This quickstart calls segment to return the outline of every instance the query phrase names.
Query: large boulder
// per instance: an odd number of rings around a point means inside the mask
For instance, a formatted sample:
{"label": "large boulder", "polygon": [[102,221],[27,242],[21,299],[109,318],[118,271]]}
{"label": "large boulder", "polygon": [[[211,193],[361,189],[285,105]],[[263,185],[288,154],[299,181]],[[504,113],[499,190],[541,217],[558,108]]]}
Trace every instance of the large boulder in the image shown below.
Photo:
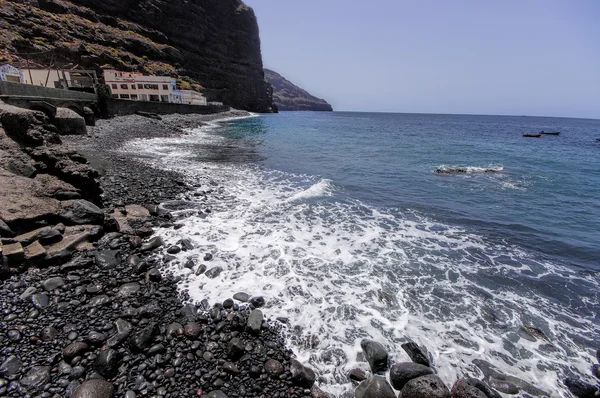
{"label": "large boulder", "polygon": [[472,378],[463,378],[456,381],[451,390],[451,398],[501,398],[500,394],[492,389],[482,381]]}
{"label": "large boulder", "polygon": [[60,135],[86,135],[87,133],[86,122],[83,116],[81,116],[76,112],[70,109],[66,108],[62,108],[58,107],[56,110],[56,114],[52,122],[56,126],[58,130]]}
{"label": "large boulder", "polygon": [[92,379],[84,382],[79,386],[75,390],[71,396],[71,398],[112,398],[114,394],[114,387],[112,383],[102,380],[96,379]]}
{"label": "large boulder", "polygon": [[377,375],[373,375],[366,380],[361,383],[355,390],[354,398],[396,398],[395,394],[393,390],[384,377]]}
{"label": "large boulder", "polygon": [[365,339],[361,341],[361,347],[373,373],[384,372],[388,369],[388,352],[382,344],[373,340]]}
{"label": "large boulder", "polygon": [[409,380],[401,390],[402,398],[450,398],[450,392],[441,379],[437,375],[430,374]]}
{"label": "large boulder", "polygon": [[408,355],[413,362],[418,363],[430,367],[431,365],[426,351],[413,342],[408,342],[401,345],[401,346]]}
{"label": "large boulder", "polygon": [[397,390],[401,390],[406,383],[412,379],[430,374],[433,374],[433,370],[430,368],[423,365],[411,362],[404,362],[392,365],[389,376],[392,386]]}
{"label": "large boulder", "polygon": [[77,200],[65,201],[61,203],[61,211],[60,215],[65,222],[76,225],[91,224],[103,224],[104,218],[104,212],[94,204],[88,201],[81,199]]}
{"label": "large boulder", "polygon": [[315,372],[310,368],[303,365],[298,361],[294,359],[290,359],[290,366],[291,380],[295,385],[306,389],[310,389],[313,385],[316,379]]}

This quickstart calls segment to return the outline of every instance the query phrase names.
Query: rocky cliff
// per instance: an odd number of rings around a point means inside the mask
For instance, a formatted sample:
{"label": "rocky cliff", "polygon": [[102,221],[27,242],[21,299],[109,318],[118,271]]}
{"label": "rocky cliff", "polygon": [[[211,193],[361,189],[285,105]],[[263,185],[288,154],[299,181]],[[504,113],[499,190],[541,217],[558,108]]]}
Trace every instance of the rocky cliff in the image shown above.
{"label": "rocky cliff", "polygon": [[204,90],[210,99],[221,101],[233,107],[259,112],[273,111],[271,86],[264,79],[257,21],[253,11],[240,0],[4,0],[0,0],[0,62],[7,62],[24,66],[27,62],[41,67],[73,65],[97,69],[101,66],[112,66],[122,70],[135,70],[178,77],[181,88],[193,87]]}
{"label": "rocky cliff", "polygon": [[310,94],[305,90],[296,86],[279,74],[269,69],[264,69],[266,78],[273,88],[273,99],[278,109],[282,111],[333,111],[332,106],[324,100],[316,97]]}

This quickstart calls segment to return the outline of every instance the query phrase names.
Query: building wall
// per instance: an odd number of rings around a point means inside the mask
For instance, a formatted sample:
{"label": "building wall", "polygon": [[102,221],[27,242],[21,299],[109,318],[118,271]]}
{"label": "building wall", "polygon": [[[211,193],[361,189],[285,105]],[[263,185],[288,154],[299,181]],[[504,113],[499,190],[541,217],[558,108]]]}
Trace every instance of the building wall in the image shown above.
{"label": "building wall", "polygon": [[179,103],[183,103],[183,94],[176,90],[176,80],[167,76],[145,76],[137,72],[121,72],[113,70],[104,70],[104,82],[110,87],[112,95],[114,99],[120,99],[144,101]]}
{"label": "building wall", "polygon": [[47,87],[42,87],[34,85],[8,82],[0,81],[0,95],[5,95],[17,97],[33,97],[52,98],[70,100],[80,100],[93,102],[97,102],[97,95],[88,93],[69,90],[51,88]]}
{"label": "building wall", "polygon": [[207,100],[201,93],[191,90],[182,90],[183,96],[183,103],[190,105],[207,105]]}
{"label": "building wall", "polygon": [[[62,79],[62,74],[57,70],[29,69],[22,69],[23,79],[24,77],[24,83],[33,85],[38,86],[54,88],[60,88],[64,87],[59,83]],[[66,76],[68,80],[68,74],[69,73],[65,72]]]}
{"label": "building wall", "polygon": [[114,99],[110,98],[106,100],[107,111],[110,116],[119,115],[130,115],[139,112],[145,112],[159,114],[209,114],[229,111],[231,107],[220,105],[208,105],[204,106],[168,103],[162,102],[151,102]]}

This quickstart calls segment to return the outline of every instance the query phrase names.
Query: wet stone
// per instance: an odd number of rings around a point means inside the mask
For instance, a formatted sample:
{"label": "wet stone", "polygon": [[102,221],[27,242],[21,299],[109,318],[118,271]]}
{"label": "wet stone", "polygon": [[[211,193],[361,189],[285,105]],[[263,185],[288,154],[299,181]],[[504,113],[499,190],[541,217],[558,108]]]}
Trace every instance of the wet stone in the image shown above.
{"label": "wet stone", "polygon": [[272,359],[271,359],[266,362],[264,367],[267,374],[274,375],[278,375],[283,374],[285,370],[284,369],[283,365],[279,361]]}
{"label": "wet stone", "polygon": [[62,353],[64,358],[67,362],[71,361],[75,357],[81,356],[87,351],[89,347],[86,343],[80,342],[73,342],[63,349]]}
{"label": "wet stone", "polygon": [[49,292],[57,288],[61,287],[65,285],[65,282],[63,278],[59,277],[55,277],[47,279],[43,282],[42,283],[42,287],[48,292]]}
{"label": "wet stone", "polygon": [[410,380],[424,375],[433,374],[433,370],[430,368],[423,365],[411,362],[405,362],[401,363],[397,363],[393,365],[390,370],[389,377],[391,383],[394,389],[401,390],[406,383]]}
{"label": "wet stone", "polygon": [[108,304],[111,302],[111,298],[106,295],[100,295],[95,297],[94,297],[89,300],[89,305],[94,307],[96,306],[100,306]]}
{"label": "wet stone", "polygon": [[115,268],[120,264],[121,260],[121,256],[119,250],[104,250],[95,254],[96,261],[99,266],[104,269]]}
{"label": "wet stone", "polygon": [[43,309],[49,306],[49,299],[46,293],[38,293],[36,294],[31,295],[31,300],[34,306],[39,309]]}
{"label": "wet stone", "polygon": [[262,324],[263,318],[263,314],[261,310],[255,309],[250,314],[248,318],[247,327],[251,333],[257,334],[260,332]]}
{"label": "wet stone", "polygon": [[380,343],[373,340],[365,339],[361,341],[361,347],[373,373],[383,372],[387,370],[388,366],[388,353],[384,346]]}
{"label": "wet stone", "polygon": [[213,279],[219,276],[223,270],[223,268],[219,266],[218,266],[211,268],[205,272],[205,274],[208,278]]}
{"label": "wet stone", "polygon": [[0,366],[0,376],[9,377],[20,372],[22,365],[22,361],[18,357],[14,356],[9,356]]}
{"label": "wet stone", "polygon": [[128,283],[124,284],[119,288],[118,295],[122,297],[128,297],[134,295],[138,293],[141,287],[139,283],[135,282],[131,282],[133,283]]}
{"label": "wet stone", "polygon": [[19,383],[34,390],[38,390],[46,384],[50,379],[50,366],[34,366]]}
{"label": "wet stone", "polygon": [[172,254],[179,254],[177,253],[181,252],[181,248],[178,246],[176,245],[172,245],[174,246],[170,246],[167,250],[167,253]]}
{"label": "wet stone", "polygon": [[403,349],[408,355],[413,362],[421,364],[425,366],[431,367],[431,365],[427,355],[425,351],[414,342],[408,342],[401,345]]}
{"label": "wet stone", "polygon": [[261,296],[256,296],[249,299],[250,304],[252,304],[255,308],[259,308],[265,305],[265,299]]}
{"label": "wet stone", "polygon": [[313,370],[303,365],[298,361],[294,359],[290,359],[290,369],[291,379],[294,384],[298,386],[303,388],[310,389],[315,382],[316,376]]}
{"label": "wet stone", "polygon": [[233,295],[233,299],[237,300],[241,302],[246,302],[249,300],[250,296],[249,294],[242,292],[238,292]]}
{"label": "wet stone", "polygon": [[75,390],[71,396],[71,398],[112,398],[114,393],[114,387],[112,383],[102,380],[95,379],[86,381],[79,386]]}

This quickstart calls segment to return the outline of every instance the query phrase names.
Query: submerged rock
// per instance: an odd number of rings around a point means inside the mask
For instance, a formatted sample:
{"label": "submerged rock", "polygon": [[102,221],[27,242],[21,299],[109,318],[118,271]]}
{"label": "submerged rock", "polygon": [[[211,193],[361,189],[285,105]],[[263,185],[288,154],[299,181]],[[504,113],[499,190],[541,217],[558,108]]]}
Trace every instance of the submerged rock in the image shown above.
{"label": "submerged rock", "polygon": [[426,366],[419,364],[411,362],[405,362],[401,363],[397,363],[391,366],[389,377],[391,383],[395,390],[401,390],[406,383],[412,379],[430,374],[433,374],[433,370]]}
{"label": "submerged rock", "polygon": [[431,367],[431,364],[429,360],[426,352],[414,342],[408,342],[401,345],[401,346],[408,355],[413,362],[429,367]]}
{"label": "submerged rock", "polygon": [[382,344],[372,340],[366,339],[361,341],[361,347],[373,373],[383,372],[388,369],[388,352]]}
{"label": "submerged rock", "polygon": [[402,395],[402,398],[450,398],[450,392],[441,379],[435,375],[431,374],[409,380],[404,386],[401,391]]}
{"label": "submerged rock", "polygon": [[393,390],[384,377],[377,375],[373,375],[366,380],[361,383],[355,390],[354,398],[395,398],[396,396]]}

